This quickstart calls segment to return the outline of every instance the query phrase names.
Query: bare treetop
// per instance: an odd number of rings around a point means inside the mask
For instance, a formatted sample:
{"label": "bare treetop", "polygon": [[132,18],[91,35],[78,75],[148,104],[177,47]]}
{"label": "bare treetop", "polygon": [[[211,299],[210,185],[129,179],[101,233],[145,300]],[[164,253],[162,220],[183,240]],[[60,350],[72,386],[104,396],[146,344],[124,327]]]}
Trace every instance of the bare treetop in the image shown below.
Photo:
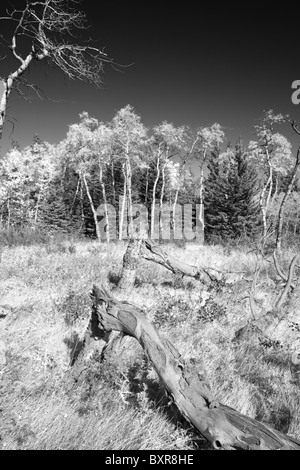
{"label": "bare treetop", "polygon": [[[101,86],[102,82],[103,62],[112,62],[102,50],[89,44],[79,45],[74,42],[83,31],[88,29],[86,14],[76,9],[81,2],[77,0],[47,0],[39,2],[24,1],[24,8],[7,10],[7,16],[0,18],[2,20],[14,21],[15,25],[10,41],[10,48],[15,58],[23,64],[26,59],[19,50],[24,47],[19,44],[25,36],[31,40],[31,50],[27,52],[33,59],[40,60],[46,58],[61,69],[71,79],[85,80],[97,86]],[[8,42],[7,37],[4,42]]]}
{"label": "bare treetop", "polygon": [[12,88],[24,96],[21,85],[27,87],[29,86],[39,93],[38,87],[34,84],[29,84],[23,75],[33,60],[40,61],[44,59],[61,69],[70,79],[77,79],[88,82],[98,87],[102,86],[103,63],[114,63],[102,50],[94,46],[91,39],[86,40],[85,36],[88,26],[85,13],[79,10],[80,0],[51,0],[37,1],[21,0],[21,7],[11,7],[6,10],[6,16],[0,17],[1,22],[9,21],[12,26],[10,33],[0,35],[2,41],[11,51],[14,57],[19,63],[19,67],[13,72],[2,78],[4,89],[0,104],[0,137],[1,139],[3,126],[6,116],[8,101]]}

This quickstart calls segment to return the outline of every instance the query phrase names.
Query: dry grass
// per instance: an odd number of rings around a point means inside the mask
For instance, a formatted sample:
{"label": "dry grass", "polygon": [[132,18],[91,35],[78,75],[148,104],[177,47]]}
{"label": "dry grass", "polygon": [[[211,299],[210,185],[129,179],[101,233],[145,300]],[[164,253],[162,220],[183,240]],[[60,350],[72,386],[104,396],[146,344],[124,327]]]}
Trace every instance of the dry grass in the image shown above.
{"label": "dry grass", "polygon": [[[76,344],[82,340],[90,316],[90,303],[89,292],[93,284],[103,284],[112,291],[120,273],[125,244],[108,246],[94,242],[80,242],[73,244],[65,242],[43,246],[4,248],[0,265],[0,313],[5,311],[6,317],[0,315],[0,342],[5,342],[5,362],[0,360],[0,449],[130,449],[175,450],[209,448],[206,444],[169,403],[150,364],[145,361],[142,350],[135,340],[127,338],[117,355],[112,353],[101,364],[96,354],[92,359],[84,381],[75,383],[70,380],[71,362]],[[146,309],[149,318],[158,324],[162,335],[166,335],[184,356],[202,360],[212,390],[221,401],[250,416],[269,423],[278,429],[299,439],[300,398],[299,385],[292,380],[289,354],[283,349],[263,346],[250,338],[236,344],[232,341],[238,328],[251,316],[245,294],[250,284],[238,284],[209,291],[198,282],[187,278],[177,278],[160,266],[143,261],[138,271],[136,289],[126,299]],[[170,246],[163,247],[177,258],[187,262],[229,271],[241,271],[252,274],[255,266],[255,255],[232,250],[229,252],[218,246],[187,249]],[[266,275],[259,289],[267,296],[267,302],[271,302],[275,295]],[[293,253],[286,253],[283,262],[287,263]]]}

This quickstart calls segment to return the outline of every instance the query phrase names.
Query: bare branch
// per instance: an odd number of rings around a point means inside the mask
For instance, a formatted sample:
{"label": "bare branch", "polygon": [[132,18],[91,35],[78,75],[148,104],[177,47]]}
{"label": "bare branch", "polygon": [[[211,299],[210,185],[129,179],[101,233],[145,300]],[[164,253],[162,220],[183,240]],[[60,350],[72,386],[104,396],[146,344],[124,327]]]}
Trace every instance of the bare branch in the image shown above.
{"label": "bare branch", "polygon": [[296,134],[300,135],[300,124],[299,124],[294,120],[288,120],[288,121],[291,125],[295,133],[298,133]]}
{"label": "bare branch", "polygon": [[[32,2],[26,0],[24,9],[17,9],[12,7],[11,11],[6,10],[7,15],[0,18],[5,21],[12,21],[14,25],[10,41],[0,36],[10,50],[15,59],[21,64],[16,70],[3,79],[4,91],[0,101],[0,138],[1,140],[9,97],[12,89],[16,89],[20,94],[20,88],[14,86],[20,81],[20,77],[28,70],[32,60],[40,61],[44,59],[58,67],[71,79],[78,79],[92,84],[97,87],[102,87],[103,63],[109,63],[113,66],[123,67],[116,63],[102,50],[94,45],[89,39],[86,43],[86,38],[79,43],[73,43],[74,38],[79,39],[79,32],[82,37],[82,31],[86,31],[89,27],[86,21],[86,15],[78,9],[79,0],[48,0]],[[33,89],[42,97],[41,91],[34,85],[30,85],[22,78],[22,85]],[[27,53],[24,52],[24,46],[28,46]]]}
{"label": "bare branch", "polygon": [[17,82],[15,87],[14,88],[21,97],[28,101],[30,101],[30,97],[28,97],[20,87],[22,86],[26,88],[31,88],[35,93],[41,100],[48,99],[48,98],[42,89],[37,85],[32,83],[28,83],[26,79],[22,76]]}
{"label": "bare branch", "polygon": [[29,8],[29,4],[28,2],[25,8],[21,13],[21,16],[13,34],[12,38],[11,47],[12,52],[15,58],[21,62],[22,65],[24,63],[24,59],[16,52],[17,45],[17,41],[16,39],[19,32],[23,27],[23,24],[25,20]]}
{"label": "bare branch", "polygon": [[[288,277],[284,274],[279,265],[278,260],[276,254],[276,250],[274,250],[273,255],[274,264],[278,275],[280,276],[282,280],[286,282],[288,281]],[[293,289],[295,289],[295,285],[292,283],[291,282],[290,287]]]}
{"label": "bare branch", "polygon": [[[78,79],[82,81],[88,81],[98,87],[102,86],[103,63],[106,62],[112,63],[113,61],[107,57],[107,55],[98,49],[88,46],[77,46],[65,44],[58,46],[48,42],[47,46],[48,56],[49,60],[58,67],[71,79]],[[40,60],[44,59],[43,55],[37,55],[36,59]]]}
{"label": "bare branch", "polygon": [[275,309],[279,310],[284,302],[287,295],[291,287],[293,275],[294,273],[294,269],[299,256],[299,254],[295,255],[291,263],[290,264],[288,277],[286,285],[280,296],[275,305]]}

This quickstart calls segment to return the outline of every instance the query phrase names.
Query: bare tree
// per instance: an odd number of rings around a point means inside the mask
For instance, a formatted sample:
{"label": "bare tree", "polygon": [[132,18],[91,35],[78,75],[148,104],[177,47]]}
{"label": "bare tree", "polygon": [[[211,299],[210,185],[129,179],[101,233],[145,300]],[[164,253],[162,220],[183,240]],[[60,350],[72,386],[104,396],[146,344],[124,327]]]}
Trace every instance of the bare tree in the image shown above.
{"label": "bare tree", "polygon": [[[294,167],[291,173],[290,181],[289,182],[288,187],[281,202],[278,215],[278,221],[276,241],[276,247],[277,251],[281,251],[282,240],[283,218],[286,201],[287,201],[290,195],[294,185],[297,175],[300,164],[300,147],[299,145],[297,152]],[[294,132],[300,135],[300,129],[296,122],[289,120]]]}
{"label": "bare tree", "polygon": [[88,82],[98,87],[102,85],[103,64],[107,62],[114,63],[101,49],[93,46],[91,41],[80,44],[73,43],[74,39],[88,27],[85,14],[77,9],[81,0],[50,0],[38,1],[22,0],[24,6],[19,9],[13,7],[6,10],[6,16],[0,17],[3,22],[7,20],[12,27],[10,33],[5,37],[1,34],[2,41],[10,51],[18,63],[15,69],[6,76],[1,77],[4,88],[0,103],[0,140],[2,137],[4,124],[7,117],[8,102],[12,91],[16,91],[25,97],[24,89],[30,87],[40,94],[40,90],[36,84],[30,84],[23,74],[28,70],[32,62],[45,60],[49,63],[58,67],[71,79],[77,79]]}
{"label": "bare tree", "polygon": [[[278,175],[286,176],[293,166],[293,156],[291,143],[281,134],[275,132],[275,126],[284,123],[286,119],[282,114],[275,115],[272,109],[266,112],[263,117],[255,127],[258,142],[249,141],[250,159],[254,161],[263,176],[260,194],[259,204],[261,209],[263,226],[263,243],[266,242],[268,235],[268,214],[272,200],[273,186],[273,177],[275,174],[277,180],[276,184],[278,187]],[[278,191],[276,187],[275,193]],[[275,198],[273,193],[273,199]]]}

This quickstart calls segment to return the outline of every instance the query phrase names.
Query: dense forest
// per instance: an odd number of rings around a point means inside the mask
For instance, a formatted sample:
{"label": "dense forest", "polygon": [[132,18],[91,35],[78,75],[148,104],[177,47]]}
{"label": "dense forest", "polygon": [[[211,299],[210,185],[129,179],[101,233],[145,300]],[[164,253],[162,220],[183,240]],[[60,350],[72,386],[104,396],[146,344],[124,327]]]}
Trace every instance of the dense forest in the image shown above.
{"label": "dense forest", "polygon": [[234,143],[229,142],[220,124],[193,129],[187,126],[177,127],[166,121],[148,130],[132,106],[128,105],[116,113],[111,122],[104,123],[82,111],[78,122],[70,125],[66,137],[57,144],[49,144],[34,135],[32,145],[22,148],[14,141],[9,151],[0,158],[0,219],[2,238],[8,238],[11,232],[31,233],[33,237],[49,236],[55,233],[78,234],[108,241],[127,238],[137,231],[154,239],[217,242],[224,240],[252,241],[261,237],[265,240],[276,235],[279,246],[284,233],[284,240],[292,240],[300,231],[300,190],[297,177],[298,155],[293,155],[291,142],[277,130],[291,131],[291,124],[297,132],[297,127],[286,117],[268,110],[255,127],[256,141],[251,141],[246,148],[241,139]]}

